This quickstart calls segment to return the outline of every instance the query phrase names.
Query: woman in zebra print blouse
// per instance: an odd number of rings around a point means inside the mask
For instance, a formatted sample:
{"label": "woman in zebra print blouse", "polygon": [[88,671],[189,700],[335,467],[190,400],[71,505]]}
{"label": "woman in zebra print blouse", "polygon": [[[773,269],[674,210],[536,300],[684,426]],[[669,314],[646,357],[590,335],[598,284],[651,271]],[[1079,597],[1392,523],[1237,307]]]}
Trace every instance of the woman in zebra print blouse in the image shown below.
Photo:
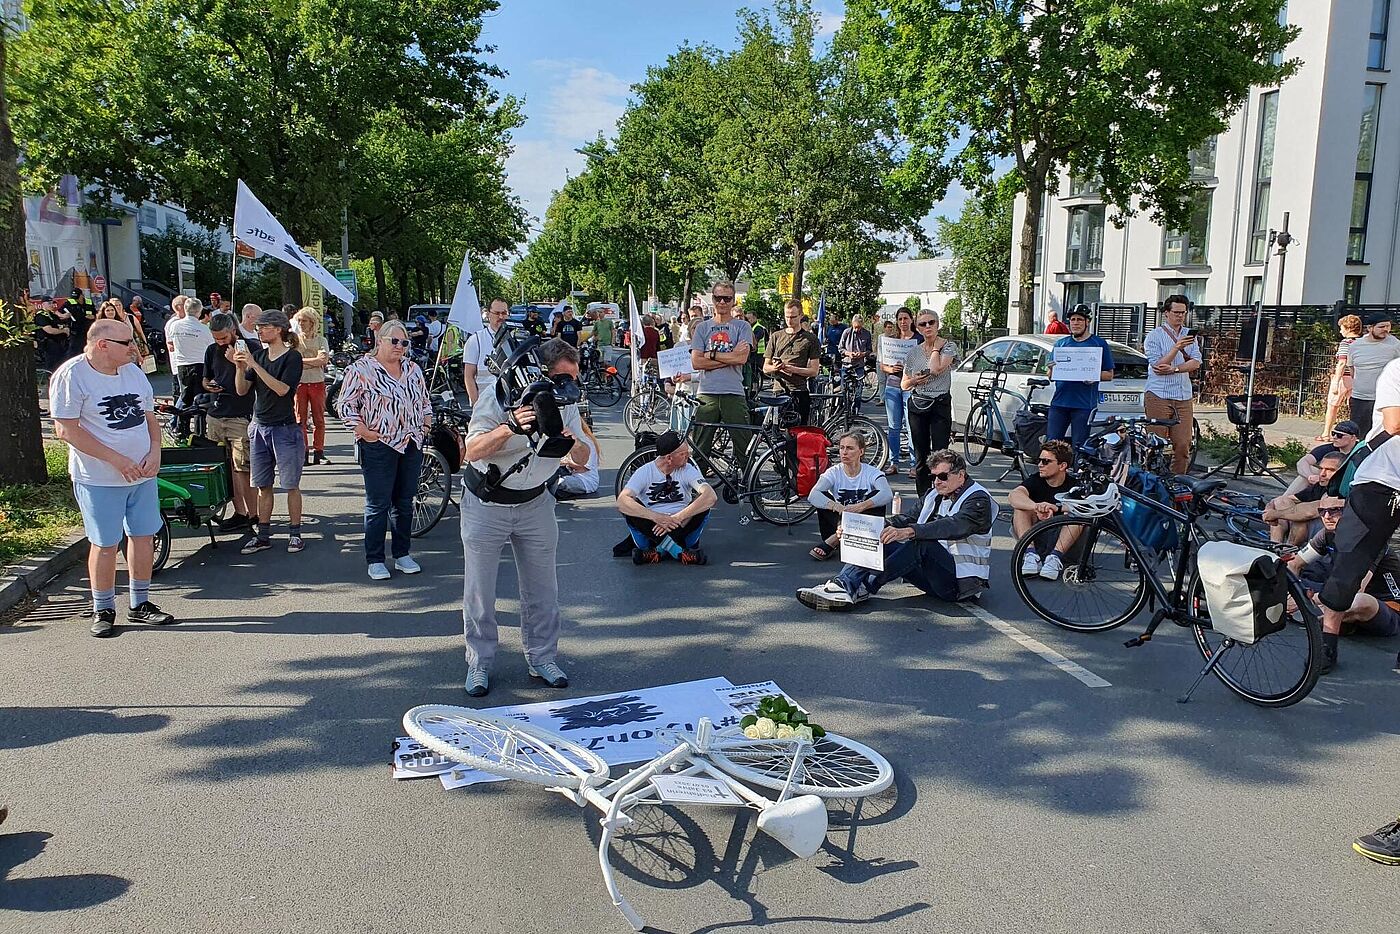
{"label": "woman in zebra print blouse", "polygon": [[396,320],[384,323],[373,353],[360,358],[346,372],[339,405],[345,424],[354,433],[359,461],[365,483],[365,551],[370,579],[385,580],[392,576],[385,560],[385,530],[390,530],[393,567],[406,574],[418,574],[422,569],[410,556],[413,503],[423,458],[422,448],[431,426],[431,403],[424,375],[418,365],[405,357],[411,343],[403,323]]}

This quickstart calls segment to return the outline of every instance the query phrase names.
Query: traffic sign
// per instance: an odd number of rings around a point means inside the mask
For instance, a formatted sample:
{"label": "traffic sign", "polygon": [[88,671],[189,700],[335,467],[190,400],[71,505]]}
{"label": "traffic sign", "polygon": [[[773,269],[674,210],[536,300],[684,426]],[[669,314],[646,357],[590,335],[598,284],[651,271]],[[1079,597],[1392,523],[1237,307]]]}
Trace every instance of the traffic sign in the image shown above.
{"label": "traffic sign", "polygon": [[352,269],[338,269],[334,271],[335,278],[344,285],[351,293],[355,302],[359,300],[358,286],[355,271]]}
{"label": "traffic sign", "polygon": [[780,275],[778,280],[779,286],[778,290],[781,295],[786,296],[791,296],[793,289],[793,275],[790,273]]}
{"label": "traffic sign", "polygon": [[92,283],[93,291],[99,294],[106,294],[107,282],[106,277],[99,275],[94,278]]}

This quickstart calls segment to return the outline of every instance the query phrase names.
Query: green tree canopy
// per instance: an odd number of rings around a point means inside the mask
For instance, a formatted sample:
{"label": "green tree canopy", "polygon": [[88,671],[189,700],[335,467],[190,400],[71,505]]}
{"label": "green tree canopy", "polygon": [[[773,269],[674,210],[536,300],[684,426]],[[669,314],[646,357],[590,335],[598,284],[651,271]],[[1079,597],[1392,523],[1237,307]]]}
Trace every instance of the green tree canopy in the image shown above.
{"label": "green tree canopy", "polygon": [[940,276],[940,289],[960,293],[959,309],[962,319],[972,327],[1005,326],[1007,315],[1015,191],[1010,185],[995,186],[989,196],[968,198],[958,219],[937,218],[938,242],[950,255],[951,260]]}
{"label": "green tree canopy", "polygon": [[1018,292],[1020,330],[1033,329],[1033,263],[1043,195],[1054,190],[1060,167],[1101,179],[1105,199],[1123,212],[1144,209],[1168,223],[1183,223],[1192,186],[1188,152],[1224,129],[1253,86],[1275,85],[1295,71],[1297,62],[1274,63],[1298,30],[1278,23],[1283,0],[1235,0],[1203,6],[1196,0],[991,0],[975,4],[953,0],[848,0],[841,41],[859,49],[863,73],[895,105],[900,129],[913,150],[893,181],[914,186],[946,174],[958,177],[969,191],[988,191],[999,161],[1013,160],[1012,185],[1027,196],[1020,241]]}
{"label": "green tree canopy", "polygon": [[875,240],[859,239],[831,244],[812,260],[809,291],[815,294],[824,292],[829,312],[834,309],[847,319],[856,314],[870,315],[878,310],[882,279],[877,267],[879,263],[888,261],[891,253],[888,245]]}

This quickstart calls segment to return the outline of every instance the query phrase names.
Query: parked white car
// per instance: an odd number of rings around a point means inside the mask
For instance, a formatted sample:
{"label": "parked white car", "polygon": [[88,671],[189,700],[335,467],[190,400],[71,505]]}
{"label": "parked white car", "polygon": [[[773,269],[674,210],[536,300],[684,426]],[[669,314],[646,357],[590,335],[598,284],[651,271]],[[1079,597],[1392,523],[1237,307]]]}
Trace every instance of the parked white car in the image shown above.
{"label": "parked white car", "polygon": [[[964,349],[964,356],[952,374],[951,392],[952,418],[956,429],[964,429],[971,404],[970,389],[977,385],[983,374],[992,370],[994,361],[1006,363],[1006,388],[1029,398],[1031,402],[1049,404],[1054,392],[1053,385],[1036,388],[1033,393],[1028,393],[1027,381],[1036,378],[1046,380],[1051,359],[1051,349],[1063,335],[1030,334],[995,338],[972,350]],[[1148,361],[1141,352],[1121,343],[1109,341],[1115,364],[1115,379],[1100,384],[1100,402],[1097,411],[1100,415],[1143,416]],[[1010,429],[1021,403],[1013,397],[1003,394],[999,404],[1005,424]],[[975,356],[979,350],[984,357]]]}

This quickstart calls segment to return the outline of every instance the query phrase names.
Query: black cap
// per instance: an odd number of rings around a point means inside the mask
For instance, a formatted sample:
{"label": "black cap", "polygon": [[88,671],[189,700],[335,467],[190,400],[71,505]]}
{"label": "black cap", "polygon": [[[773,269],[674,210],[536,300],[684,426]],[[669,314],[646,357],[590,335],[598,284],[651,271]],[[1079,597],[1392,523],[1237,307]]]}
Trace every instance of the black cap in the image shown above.
{"label": "black cap", "polygon": [[1078,316],[1088,320],[1091,318],[1089,309],[1086,304],[1080,303],[1075,306],[1069,313],[1066,320]]}
{"label": "black cap", "polygon": [[1366,316],[1364,322],[1367,327],[1391,321],[1390,315],[1380,312],[1374,312]]}
{"label": "black cap", "polygon": [[669,430],[657,436],[655,444],[658,455],[665,456],[672,454],[682,445],[682,438],[673,430]]}

